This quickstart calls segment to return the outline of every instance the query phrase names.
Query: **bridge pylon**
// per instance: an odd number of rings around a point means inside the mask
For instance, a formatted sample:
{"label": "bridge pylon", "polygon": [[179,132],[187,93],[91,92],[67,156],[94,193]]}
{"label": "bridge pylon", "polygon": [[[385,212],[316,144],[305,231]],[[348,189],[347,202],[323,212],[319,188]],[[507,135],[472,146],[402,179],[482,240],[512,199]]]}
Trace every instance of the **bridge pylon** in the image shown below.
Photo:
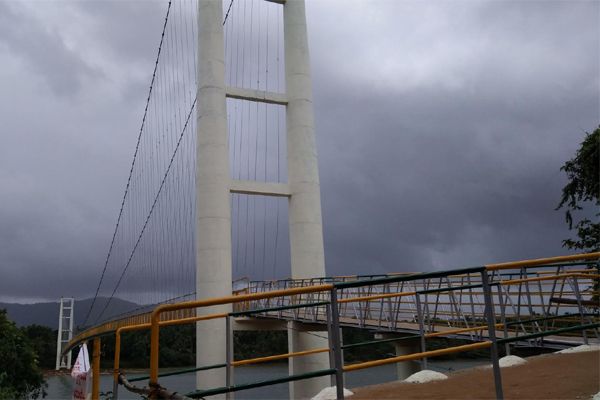
{"label": "bridge pylon", "polygon": [[74,307],[74,298],[61,298],[59,305],[59,318],[57,338],[56,370],[60,370],[62,368],[71,369],[71,352],[69,352],[63,356],[62,351],[73,337]]}
{"label": "bridge pylon", "polygon": [[[312,98],[312,90],[304,0],[269,0],[282,6],[283,14],[286,94],[264,92],[257,96],[257,91],[246,88],[227,88],[225,84],[225,62],[222,0],[198,1],[198,47],[196,206],[196,297],[201,298],[229,296],[232,292],[232,254],[230,193],[240,193],[254,195],[287,197],[289,201],[289,227],[292,278],[325,277],[325,269],[320,191]],[[288,183],[264,183],[233,180],[230,175],[227,133],[227,96],[249,101],[266,101],[285,98],[286,111]],[[197,323],[197,366],[223,363],[227,356],[226,322],[221,319]],[[289,348],[295,351],[328,345],[326,332],[319,332],[318,336],[301,330],[293,330],[288,335]],[[310,370],[328,368],[329,361],[326,353],[290,359],[290,373],[299,374]],[[289,383],[291,398],[310,398],[330,382],[326,376],[305,381]],[[216,387],[225,385],[227,371],[216,369],[197,373],[197,387]],[[231,312],[230,304],[197,310],[201,314]]]}

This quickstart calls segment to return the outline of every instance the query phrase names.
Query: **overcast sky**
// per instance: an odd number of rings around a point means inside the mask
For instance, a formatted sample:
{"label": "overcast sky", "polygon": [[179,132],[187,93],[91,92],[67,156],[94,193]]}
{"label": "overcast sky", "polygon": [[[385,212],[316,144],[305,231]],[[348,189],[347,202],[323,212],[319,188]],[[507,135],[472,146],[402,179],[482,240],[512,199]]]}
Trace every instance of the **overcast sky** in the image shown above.
{"label": "overcast sky", "polygon": [[[307,0],[307,7],[328,274],[380,273],[396,271],[422,271],[565,254],[560,242],[569,235],[562,212],[554,211],[566,178],[558,169],[572,156],[588,130],[592,131],[600,122],[600,1],[421,1]],[[91,296],[106,255],[128,173],[149,84],[167,1],[41,2],[0,1],[0,300],[56,299],[62,295]]]}

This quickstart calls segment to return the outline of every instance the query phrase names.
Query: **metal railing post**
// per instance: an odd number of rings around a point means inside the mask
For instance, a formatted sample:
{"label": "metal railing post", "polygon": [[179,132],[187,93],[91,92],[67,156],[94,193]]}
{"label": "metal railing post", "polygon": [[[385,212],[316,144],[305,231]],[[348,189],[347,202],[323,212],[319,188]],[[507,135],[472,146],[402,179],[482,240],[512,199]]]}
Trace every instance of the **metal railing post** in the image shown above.
{"label": "metal railing post", "polygon": [[[426,349],[425,334],[424,327],[423,314],[421,310],[421,304],[419,294],[417,291],[415,294],[415,300],[417,312],[417,316],[419,325],[420,345],[420,351],[425,353]],[[423,370],[427,369],[427,358],[425,357],[421,359],[421,369]]]}
{"label": "metal railing post", "polygon": [[[329,305],[325,307],[326,320],[328,332],[329,357],[330,368],[335,368],[335,362],[334,351],[335,345],[333,339],[333,328],[331,315],[331,311]],[[335,382],[336,376],[331,374],[330,379],[330,385],[335,386]]]}
{"label": "metal railing post", "polygon": [[[592,300],[600,301],[599,297],[600,295],[600,281],[592,281]],[[596,261],[596,274],[600,275],[600,261],[599,259],[597,263]],[[600,339],[600,331],[597,327],[595,330],[596,336],[596,338]],[[592,270],[595,267],[591,267]]]}
{"label": "metal railing post", "polygon": [[494,308],[491,289],[488,280],[487,270],[481,271],[485,308],[484,314],[487,321],[489,338],[492,343],[490,350],[493,368],[494,379],[496,395],[497,400],[503,400],[503,392],[497,344]]}
{"label": "metal railing post", "polygon": [[92,368],[92,400],[99,400],[100,374],[100,368],[101,346],[101,341],[100,337],[93,338]]}
{"label": "metal railing post", "polygon": [[340,334],[339,314],[336,289],[335,287],[330,290],[331,332],[329,332],[332,341],[333,347],[332,346],[333,354],[334,366],[332,366],[335,370],[335,376],[336,396],[338,400],[344,399],[344,388],[343,367],[344,367],[342,355],[342,346]]}
{"label": "metal railing post", "polygon": [[120,361],[121,339],[121,334],[120,329],[117,329],[115,336],[114,364],[113,379],[113,389],[112,400],[118,400],[119,379],[120,369]]}
{"label": "metal railing post", "polygon": [[[544,294],[543,295],[544,290],[541,281],[538,281],[539,298],[543,314],[541,315],[544,317],[548,317],[548,314],[546,312]],[[542,323],[543,326],[541,330],[545,332],[546,331],[548,330],[548,321],[546,318]],[[539,342],[541,347],[544,347],[544,337],[540,337]],[[548,303],[550,303],[549,298],[548,299]]]}
{"label": "metal railing post", "polygon": [[[581,325],[585,325],[585,316],[584,318],[585,311],[582,304],[581,292],[580,294],[578,283],[575,277],[570,277],[570,281],[572,285],[573,291],[576,297],[577,304],[580,315],[580,319]],[[583,340],[585,345],[588,345],[588,339],[587,334],[585,330],[583,330],[582,333]]]}
{"label": "metal railing post", "polygon": [[[233,333],[231,321],[231,316],[225,317],[226,325],[226,383],[226,387],[230,388],[232,386],[233,376]],[[233,397],[231,392],[226,392],[226,399],[228,400]]]}
{"label": "metal railing post", "polygon": [[[498,283],[497,288],[498,296],[500,308],[501,320],[502,325],[503,329],[503,338],[508,338],[508,330],[506,318],[506,313],[505,304],[503,298],[502,287]],[[509,343],[505,343],[505,351],[507,356],[510,355],[510,345]]]}

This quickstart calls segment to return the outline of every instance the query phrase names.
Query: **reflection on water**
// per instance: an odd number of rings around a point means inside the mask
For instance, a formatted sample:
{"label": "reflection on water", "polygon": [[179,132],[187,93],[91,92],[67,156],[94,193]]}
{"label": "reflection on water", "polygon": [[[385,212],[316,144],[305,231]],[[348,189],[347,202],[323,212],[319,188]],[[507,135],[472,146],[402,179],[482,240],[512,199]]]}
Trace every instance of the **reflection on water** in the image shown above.
{"label": "reflection on water", "polygon": [[[358,387],[392,381],[396,379],[396,372],[395,365],[386,365],[378,367],[356,371],[345,374],[345,383],[348,388]],[[239,367],[235,369],[235,383],[237,384],[264,380],[287,376],[288,372],[287,363],[276,363],[269,365],[260,365]],[[287,399],[289,394],[287,383],[241,391],[235,394],[235,399]],[[71,376],[54,376],[48,378],[48,400],[71,399],[73,383]],[[451,370],[456,370],[473,367],[489,363],[489,360],[430,360],[427,368],[445,373]],[[195,373],[182,375],[165,377],[160,379],[160,384],[170,390],[182,393],[187,393],[195,389]],[[101,375],[100,392],[112,391],[112,374]],[[119,399],[140,399],[139,395],[131,393],[120,387],[119,394]],[[147,385],[147,380],[133,383],[139,386]],[[127,374],[131,378],[145,374]]]}

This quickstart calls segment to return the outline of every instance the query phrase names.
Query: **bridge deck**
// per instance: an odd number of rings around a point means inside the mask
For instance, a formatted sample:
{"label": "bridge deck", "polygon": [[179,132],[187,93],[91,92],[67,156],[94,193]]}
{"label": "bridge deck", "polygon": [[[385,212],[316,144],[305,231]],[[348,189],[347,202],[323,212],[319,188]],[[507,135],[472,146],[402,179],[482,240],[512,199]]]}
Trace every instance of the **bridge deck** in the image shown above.
{"label": "bridge deck", "polygon": [[[361,321],[354,318],[341,317],[339,321],[341,326],[366,329],[377,333],[381,333],[415,335],[419,335],[419,324],[412,322],[399,322],[394,325],[382,326],[379,321],[373,319]],[[489,332],[487,328],[483,328],[464,333],[456,332],[457,328],[449,325],[435,324],[432,330],[425,333],[435,333],[435,337],[444,337],[476,341],[480,341],[489,339]],[[546,347],[550,347],[563,348],[569,346],[574,346],[584,344],[584,339],[580,336],[549,335],[544,337],[543,342]],[[290,316],[262,316],[257,318],[252,318],[256,321],[263,321],[267,323],[273,320],[280,320],[295,321],[313,324],[317,324],[325,326],[327,322],[326,318],[322,317],[311,319],[301,319]],[[528,333],[522,331],[512,330],[505,331],[498,328],[495,332],[496,338],[515,338]],[[587,340],[589,344],[600,345],[600,338],[596,337],[589,337]],[[530,340],[523,340],[529,345],[540,343]],[[473,326],[465,328],[475,328]]]}

